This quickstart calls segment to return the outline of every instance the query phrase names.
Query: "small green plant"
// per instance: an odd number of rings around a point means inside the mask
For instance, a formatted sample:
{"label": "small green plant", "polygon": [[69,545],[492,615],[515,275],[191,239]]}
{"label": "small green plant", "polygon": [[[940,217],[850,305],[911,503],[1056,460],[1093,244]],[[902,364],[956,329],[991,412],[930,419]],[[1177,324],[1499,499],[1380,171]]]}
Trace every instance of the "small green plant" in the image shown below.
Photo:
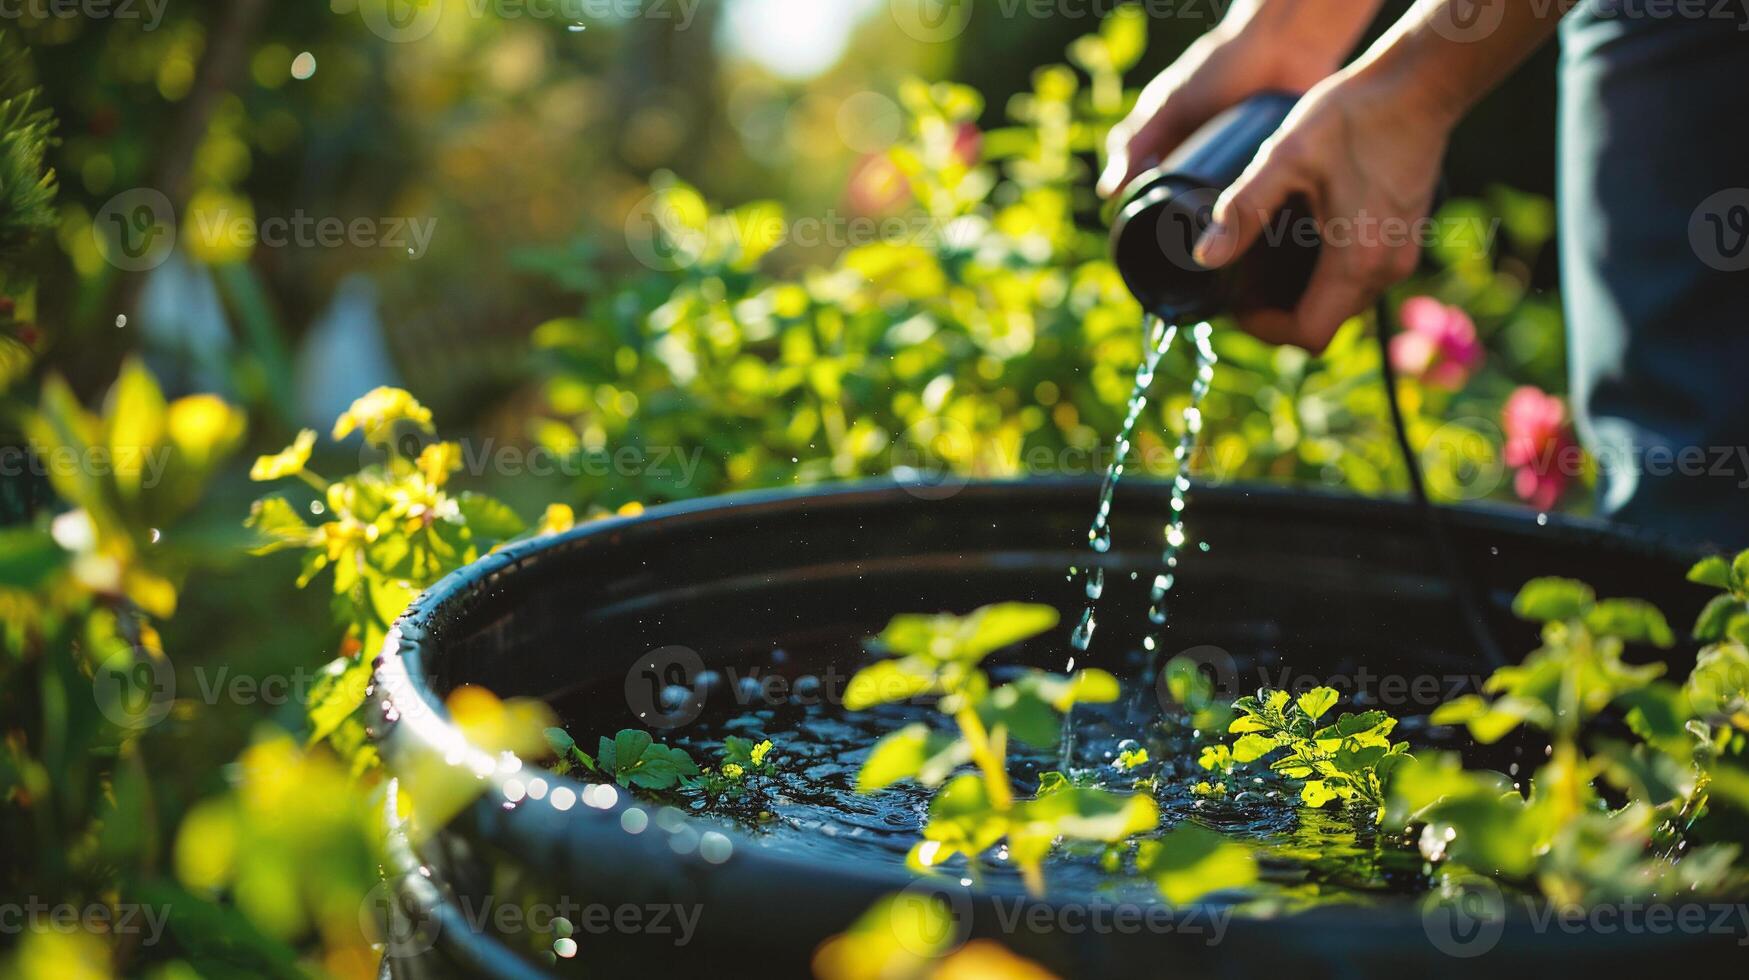
{"label": "small green plant", "polygon": [[1364,804],[1378,820],[1385,805],[1384,783],[1393,768],[1407,758],[1408,743],[1389,740],[1398,721],[1381,710],[1342,714],[1331,724],[1319,724],[1340,699],[1337,690],[1319,686],[1294,697],[1289,692],[1265,688],[1232,704],[1238,715],[1228,726],[1228,732],[1239,736],[1230,746],[1218,744],[1204,747],[1197,762],[1219,781],[1199,783],[1193,790],[1198,796],[1225,796],[1238,766],[1267,759],[1270,770],[1301,783],[1301,802],[1316,809],[1332,802]]}
{"label": "small green plant", "polygon": [[633,729],[621,730],[612,738],[600,737],[596,755],[587,754],[563,728],[553,727],[546,729],[546,739],[558,759],[552,769],[561,774],[579,770],[594,777],[610,779],[621,786],[657,792],[700,792],[713,799],[738,798],[748,794],[757,779],[774,773],[773,744],[770,740],[755,741],[737,736],[725,737],[720,765],[714,769],[699,766],[685,750],[656,742],[649,733]]}
{"label": "small green plant", "polygon": [[297,584],[302,588],[325,570],[331,570],[335,617],[345,626],[345,652],[328,666],[310,694],[308,708],[311,741],[327,739],[361,771],[374,765],[374,754],[354,713],[363,701],[373,659],[391,625],[411,600],[442,576],[519,537],[568,530],[574,519],[570,508],[555,504],[532,531],[506,504],[483,494],[453,491],[448,483],[463,461],[459,444],[433,441],[414,450],[412,443],[435,432],[430,411],[404,390],[383,387],[361,396],[337,420],[330,435],[338,441],[359,431],[370,460],[349,476],[329,481],[308,468],[317,434],[307,428],[282,452],[257,459],[249,474],[254,481],[300,480],[319,495],[308,510],[326,519],[312,526],[286,496],[270,496],[254,502],[247,524],[259,534],[258,556],[292,548],[305,553]]}
{"label": "small green plant", "polygon": [[[1452,754],[1433,754],[1403,766],[1391,783],[1390,818],[1422,825],[1421,850],[1430,859],[1450,858],[1484,873],[1535,884],[1556,902],[1584,902],[1670,890],[1710,890],[1725,883],[1738,850],[1734,844],[1690,845],[1699,820],[1714,809],[1708,788],[1722,780],[1741,793],[1741,772],[1720,757],[1730,738],[1715,733],[1693,708],[1718,675],[1702,669],[1683,687],[1662,680],[1663,663],[1636,665],[1623,661],[1627,643],[1669,647],[1675,638],[1659,609],[1639,599],[1598,599],[1588,585],[1567,579],[1543,578],[1526,583],[1513,605],[1518,616],[1543,623],[1543,645],[1521,664],[1498,669],[1484,684],[1483,693],[1459,698],[1433,712],[1435,724],[1463,724],[1477,741],[1490,744],[1523,727],[1548,735],[1548,759],[1522,788],[1496,773],[1466,771]],[[1607,711],[1619,712],[1638,742],[1628,743],[1594,734],[1591,723]],[[1713,704],[1730,701],[1732,691],[1712,689]],[[1619,806],[1606,799],[1601,786],[1612,787]],[[1728,805],[1743,807],[1747,795]]]}
{"label": "small green plant", "polygon": [[[1113,843],[1155,828],[1159,814],[1151,798],[1126,796],[1059,778],[1031,799],[1018,799],[1005,766],[1010,736],[1040,748],[1055,746],[1060,735],[1060,716],[1078,702],[1111,702],[1120,695],[1117,679],[1102,670],[1084,670],[1068,677],[1033,671],[1012,682],[994,687],[980,665],[991,653],[1055,627],[1057,611],[1047,606],[1009,603],[984,607],[964,616],[902,615],[894,618],[875,643],[888,656],[856,673],[846,690],[846,706],[853,711],[927,695],[937,697],[936,708],[956,726],[952,733],[918,722],[885,736],[873,748],[859,775],[858,789],[869,793],[905,779],[940,789],[932,802],[923,840],[912,848],[907,862],[920,872],[962,855],[975,874],[981,854],[1005,841],[1031,892],[1043,893],[1042,861],[1060,837]],[[969,763],[977,772],[954,773]]]}

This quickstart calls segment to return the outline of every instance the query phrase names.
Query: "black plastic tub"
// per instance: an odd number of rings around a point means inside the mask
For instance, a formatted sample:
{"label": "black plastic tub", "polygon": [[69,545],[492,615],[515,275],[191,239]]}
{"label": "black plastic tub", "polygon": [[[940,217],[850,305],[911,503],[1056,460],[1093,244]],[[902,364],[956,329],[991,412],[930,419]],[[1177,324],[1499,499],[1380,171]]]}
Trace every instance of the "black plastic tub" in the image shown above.
{"label": "black plastic tub", "polygon": [[[1071,623],[1083,601],[1067,567],[1087,564],[1086,531],[1098,483],[1065,480],[923,488],[880,483],[704,500],[601,522],[496,554],[445,579],[407,610],[379,661],[367,712],[390,774],[432,765],[474,766],[488,790],[441,832],[415,843],[391,823],[388,907],[394,917],[385,975],[720,974],[806,975],[813,950],[883,895],[917,884],[903,869],[813,860],[728,834],[725,846],[703,849],[691,818],[674,811],[645,825],[624,815],[637,801],[469,750],[445,719],[443,696],[461,684],[550,701],[585,742],[625,727],[651,727],[640,662],[685,663],[668,648],[691,650],[709,670],[756,663],[794,678],[853,672],[843,640],[873,634],[896,612],[956,610],[1012,599],[1055,603]],[[1187,530],[1210,549],[1186,551],[1167,648],[1195,649],[1246,688],[1264,671],[1321,677],[1438,678],[1441,688],[1486,672],[1417,511],[1407,504],[1258,489],[1211,488],[1192,493]],[[1328,908],[1269,919],[1232,918],[1217,944],[1207,931],[1077,930],[1047,915],[1048,928],[1003,929],[1014,895],[956,891],[953,909],[969,935],[990,937],[1064,975],[1196,977],[1642,973],[1729,956],[1743,963],[1737,934],[1550,927],[1520,920],[1451,922],[1411,901],[1369,909]],[[1535,647],[1535,629],[1509,615],[1510,598],[1529,577],[1562,574],[1590,581],[1602,596],[1639,596],[1658,603],[1678,626],[1691,622],[1707,594],[1683,580],[1693,552],[1596,524],[1473,507],[1445,512],[1457,564],[1475,585],[1502,648],[1517,656]],[[534,881],[558,902],[697,909],[696,929],[682,947],[671,932],[579,931],[576,956],[549,965],[523,956],[515,939],[471,920],[506,879]],[[1170,487],[1136,480],[1119,494],[1094,658],[1137,642]],[[1060,670],[1065,643],[1038,644],[1040,666]],[[1693,650],[1671,653],[1672,672],[1686,672]],[[539,801],[522,790],[538,774],[547,786]]]}

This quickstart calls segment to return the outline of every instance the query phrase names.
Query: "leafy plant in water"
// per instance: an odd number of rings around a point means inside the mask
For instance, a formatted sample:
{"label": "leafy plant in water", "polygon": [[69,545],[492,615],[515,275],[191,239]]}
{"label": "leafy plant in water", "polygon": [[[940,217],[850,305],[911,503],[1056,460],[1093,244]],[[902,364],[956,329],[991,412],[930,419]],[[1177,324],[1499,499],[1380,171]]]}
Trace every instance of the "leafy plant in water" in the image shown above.
{"label": "leafy plant in water", "polygon": [[[1694,694],[1709,684],[1706,671],[1683,688],[1661,679],[1663,664],[1632,665],[1622,659],[1628,642],[1668,648],[1675,640],[1662,614],[1650,603],[1629,599],[1598,599],[1588,585],[1567,579],[1545,578],[1527,582],[1513,605],[1519,617],[1543,622],[1543,645],[1521,664],[1500,668],[1484,683],[1483,693],[1455,699],[1433,712],[1435,724],[1463,724],[1479,742],[1492,743],[1523,727],[1549,735],[1548,760],[1531,778],[1526,793],[1496,773],[1466,772],[1450,754],[1432,755],[1402,767],[1391,784],[1391,819],[1422,823],[1422,850],[1429,858],[1449,857],[1482,872],[1536,883],[1552,900],[1574,902],[1663,890],[1719,887],[1738,849],[1734,845],[1686,846],[1697,821],[1709,811],[1708,788],[1718,759],[1712,732],[1693,712]],[[1638,744],[1600,737],[1584,742],[1592,722],[1610,708],[1620,712]],[[1625,802],[1617,807],[1604,798],[1599,783],[1612,787]]]}
{"label": "leafy plant in water", "polygon": [[1309,807],[1321,807],[1333,802],[1363,804],[1379,819],[1385,804],[1384,783],[1392,769],[1408,758],[1408,743],[1389,740],[1398,721],[1381,710],[1342,714],[1332,723],[1320,724],[1340,699],[1337,690],[1319,686],[1295,697],[1286,691],[1263,688],[1256,695],[1239,698],[1232,706],[1239,713],[1228,726],[1229,733],[1240,736],[1230,745],[1205,746],[1198,759],[1199,765],[1219,778],[1219,784],[1203,783],[1196,788],[1197,796],[1225,795],[1238,766],[1267,759],[1271,770],[1301,783],[1300,800]]}
{"label": "leafy plant in water", "polygon": [[618,732],[612,739],[602,736],[594,757],[583,751],[563,728],[547,728],[546,737],[558,760],[553,769],[562,774],[578,769],[595,776],[612,780],[620,785],[651,791],[698,791],[713,799],[746,796],[758,779],[774,772],[773,743],[769,740],[757,741],[736,736],[725,737],[720,764],[716,769],[700,767],[685,750],[656,742],[649,733],[629,729]]}
{"label": "leafy plant in water", "polygon": [[[858,671],[846,688],[846,707],[853,711],[923,696],[937,697],[936,708],[956,726],[952,734],[918,722],[881,738],[860,771],[857,788],[868,793],[909,778],[937,791],[922,841],[913,847],[907,860],[917,871],[936,867],[961,855],[975,872],[981,855],[1004,840],[1030,891],[1043,893],[1042,862],[1059,837],[1112,842],[1155,828],[1158,816],[1153,800],[1060,781],[1030,799],[1018,799],[1006,769],[1007,742],[1011,736],[1041,749],[1057,744],[1061,714],[1078,702],[1110,702],[1120,695],[1117,679],[1102,670],[1084,670],[1067,677],[1036,671],[994,688],[980,665],[991,653],[1056,626],[1059,617],[1052,607],[1009,603],[984,607],[966,616],[896,616],[875,642],[888,657]],[[968,763],[977,771],[954,774]]]}

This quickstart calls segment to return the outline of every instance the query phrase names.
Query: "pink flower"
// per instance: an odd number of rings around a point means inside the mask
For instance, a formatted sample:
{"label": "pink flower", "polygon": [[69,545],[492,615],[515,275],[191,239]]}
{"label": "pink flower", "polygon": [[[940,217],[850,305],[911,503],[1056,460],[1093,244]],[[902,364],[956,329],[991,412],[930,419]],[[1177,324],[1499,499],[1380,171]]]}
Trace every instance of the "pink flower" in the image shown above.
{"label": "pink flower", "polygon": [[1503,454],[1506,463],[1516,469],[1514,486],[1518,497],[1543,511],[1553,507],[1577,471],[1578,448],[1572,437],[1563,400],[1531,386],[1524,386],[1515,390],[1502,409],[1502,424],[1506,440]]}
{"label": "pink flower", "polygon": [[1414,377],[1431,386],[1450,391],[1461,389],[1483,359],[1483,350],[1478,340],[1474,323],[1464,311],[1426,296],[1418,296],[1403,302],[1399,316],[1405,330],[1391,339],[1390,354],[1393,366],[1402,374]]}

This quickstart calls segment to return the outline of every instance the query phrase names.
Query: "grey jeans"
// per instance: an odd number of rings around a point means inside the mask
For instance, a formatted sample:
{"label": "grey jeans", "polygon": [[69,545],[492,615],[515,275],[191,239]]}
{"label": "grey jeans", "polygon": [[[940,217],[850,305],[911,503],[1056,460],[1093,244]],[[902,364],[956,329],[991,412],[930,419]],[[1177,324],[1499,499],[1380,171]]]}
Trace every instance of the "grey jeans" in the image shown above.
{"label": "grey jeans", "polygon": [[1749,19],[1742,0],[1589,0],[1562,23],[1559,198],[1561,263],[1573,397],[1581,437],[1600,465],[1600,510],[1617,520],[1662,531],[1694,543],[1749,547]]}

